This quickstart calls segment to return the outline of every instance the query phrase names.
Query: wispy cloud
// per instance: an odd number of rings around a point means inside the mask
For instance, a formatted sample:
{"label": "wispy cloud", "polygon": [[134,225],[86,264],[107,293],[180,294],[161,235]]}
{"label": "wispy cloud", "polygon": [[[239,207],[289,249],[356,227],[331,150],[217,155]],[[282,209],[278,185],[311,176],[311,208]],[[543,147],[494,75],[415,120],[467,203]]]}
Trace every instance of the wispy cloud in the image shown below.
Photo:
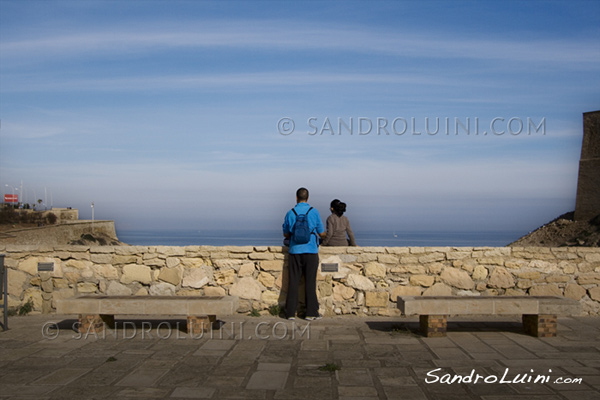
{"label": "wispy cloud", "polygon": [[473,38],[439,32],[431,29],[426,32],[402,31],[390,31],[385,29],[330,27],[276,20],[250,21],[198,21],[191,24],[158,24],[151,29],[113,26],[106,30],[89,31],[86,27],[80,27],[64,35],[49,35],[40,31],[37,38],[7,38],[3,40],[1,50],[8,62],[26,62],[27,58],[35,60],[45,57],[101,57],[108,54],[120,54],[125,55],[168,50],[208,48],[273,51],[288,53],[298,51],[327,51],[390,55],[409,58],[486,60],[506,63],[523,62],[535,64],[548,63],[576,69],[589,69],[600,62],[600,51],[594,40],[576,39],[547,39],[523,38],[512,40],[488,38]]}

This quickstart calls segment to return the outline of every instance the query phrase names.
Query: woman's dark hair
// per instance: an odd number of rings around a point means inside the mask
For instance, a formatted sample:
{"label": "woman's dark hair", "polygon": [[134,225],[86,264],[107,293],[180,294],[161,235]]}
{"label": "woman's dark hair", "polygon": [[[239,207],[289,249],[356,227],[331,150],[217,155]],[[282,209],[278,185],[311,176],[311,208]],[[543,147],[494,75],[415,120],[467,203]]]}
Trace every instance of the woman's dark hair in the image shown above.
{"label": "woman's dark hair", "polygon": [[334,213],[340,217],[341,217],[346,210],[346,204],[337,199],[334,199],[331,203],[330,207],[332,208]]}

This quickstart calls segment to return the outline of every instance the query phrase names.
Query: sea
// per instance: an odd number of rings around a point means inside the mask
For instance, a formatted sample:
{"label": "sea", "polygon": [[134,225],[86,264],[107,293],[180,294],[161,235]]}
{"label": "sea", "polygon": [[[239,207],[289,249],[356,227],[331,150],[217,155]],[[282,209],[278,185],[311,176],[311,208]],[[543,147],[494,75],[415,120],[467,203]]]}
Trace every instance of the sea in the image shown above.
{"label": "sea", "polygon": [[[131,245],[156,246],[160,245],[173,246],[207,245],[214,246],[279,246],[283,244],[283,238],[280,230],[237,230],[213,230],[209,231],[195,230],[118,230],[117,235],[121,242]],[[357,246],[398,247],[442,247],[446,246],[459,247],[481,247],[485,246],[496,247],[506,246],[524,235],[528,232],[516,231],[486,231],[482,232],[464,231],[429,231],[407,232],[371,231],[355,231]]]}

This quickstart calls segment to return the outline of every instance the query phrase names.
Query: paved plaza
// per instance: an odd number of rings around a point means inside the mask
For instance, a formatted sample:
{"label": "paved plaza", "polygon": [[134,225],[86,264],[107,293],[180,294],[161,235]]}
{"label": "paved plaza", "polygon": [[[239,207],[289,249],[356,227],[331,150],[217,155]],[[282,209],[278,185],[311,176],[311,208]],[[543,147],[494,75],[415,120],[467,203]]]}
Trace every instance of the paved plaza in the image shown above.
{"label": "paved plaza", "polygon": [[185,329],[185,319],[143,320],[134,317],[117,319],[117,328],[100,333],[79,334],[71,328],[76,321],[73,315],[37,315],[9,318],[9,331],[0,332],[0,399],[241,399],[479,399],[488,400],[521,399],[525,400],[600,399],[600,317],[559,318],[558,336],[554,338],[536,338],[523,334],[519,317],[485,318],[449,318],[447,338],[426,338],[418,335],[418,318],[393,318],[357,316],[335,317],[310,322],[300,319],[289,321],[269,316],[256,317],[244,316],[223,317],[219,326],[209,332],[188,334],[176,328]]}

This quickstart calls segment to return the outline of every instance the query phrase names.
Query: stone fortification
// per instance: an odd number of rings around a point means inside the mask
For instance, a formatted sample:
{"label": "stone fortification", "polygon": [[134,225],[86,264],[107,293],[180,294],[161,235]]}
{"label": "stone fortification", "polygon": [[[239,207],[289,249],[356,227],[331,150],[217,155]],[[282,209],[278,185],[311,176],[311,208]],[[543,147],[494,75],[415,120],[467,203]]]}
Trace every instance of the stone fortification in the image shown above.
{"label": "stone fortification", "polygon": [[114,221],[75,220],[68,222],[64,222],[60,224],[29,228],[16,229],[5,232],[0,239],[1,245],[16,244],[55,245],[66,244],[72,241],[80,239],[81,236],[87,234],[106,238],[109,242],[113,241],[118,242],[118,240],[115,229]]}
{"label": "stone fortification", "polygon": [[583,113],[583,137],[582,148],[579,167],[577,193],[576,198],[575,220],[588,220],[600,215],[600,111]]}
{"label": "stone fortification", "polygon": [[[555,248],[525,247],[412,247],[408,248],[374,247],[325,247],[320,250],[321,263],[338,264],[338,272],[318,272],[318,293],[322,314],[399,315],[396,305],[397,296],[442,295],[474,296],[557,295],[581,301],[585,314],[600,315],[600,249],[567,247]],[[240,297],[240,314],[255,309],[265,313],[270,306],[284,303],[287,284],[287,250],[281,247],[232,247],[193,246],[183,247],[151,246],[38,246],[0,245],[0,252],[6,255],[5,263],[8,268],[9,307],[18,307],[31,299],[37,312],[54,313],[56,300],[84,294],[134,295],[203,296],[231,295]],[[38,263],[54,264],[53,272],[38,272]]]}

